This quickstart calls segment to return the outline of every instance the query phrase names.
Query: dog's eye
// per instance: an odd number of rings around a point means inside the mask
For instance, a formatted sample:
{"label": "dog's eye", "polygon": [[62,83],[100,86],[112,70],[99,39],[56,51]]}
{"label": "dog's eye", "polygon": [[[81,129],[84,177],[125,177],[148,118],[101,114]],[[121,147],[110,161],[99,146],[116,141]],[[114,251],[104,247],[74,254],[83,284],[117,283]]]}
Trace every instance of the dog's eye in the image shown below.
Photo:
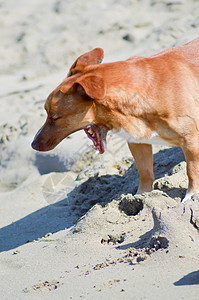
{"label": "dog's eye", "polygon": [[52,120],[55,121],[61,118],[60,116],[56,116],[52,117]]}

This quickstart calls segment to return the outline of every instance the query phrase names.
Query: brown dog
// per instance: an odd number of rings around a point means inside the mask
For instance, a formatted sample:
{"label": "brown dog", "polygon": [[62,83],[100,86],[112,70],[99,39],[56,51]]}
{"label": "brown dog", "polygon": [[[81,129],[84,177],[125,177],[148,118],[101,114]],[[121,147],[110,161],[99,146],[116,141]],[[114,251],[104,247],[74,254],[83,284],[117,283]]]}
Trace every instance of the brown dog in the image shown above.
{"label": "brown dog", "polygon": [[133,57],[125,61],[100,64],[103,58],[103,49],[97,48],[80,56],[71,67],[67,77],[49,96],[45,104],[45,108],[48,116],[46,122],[36,135],[31,147],[39,151],[47,151],[52,149],[66,137],[83,128],[101,154],[105,151],[106,134],[110,129],[120,133],[127,141],[136,162],[140,177],[138,193],[151,191],[154,179],[153,170],[152,144],[161,142],[179,146],[183,149],[187,164],[187,173],[189,181],[188,190],[184,200],[190,199],[193,194],[199,192],[199,71],[199,38],[182,46],[169,49],[147,58],[141,57]]}

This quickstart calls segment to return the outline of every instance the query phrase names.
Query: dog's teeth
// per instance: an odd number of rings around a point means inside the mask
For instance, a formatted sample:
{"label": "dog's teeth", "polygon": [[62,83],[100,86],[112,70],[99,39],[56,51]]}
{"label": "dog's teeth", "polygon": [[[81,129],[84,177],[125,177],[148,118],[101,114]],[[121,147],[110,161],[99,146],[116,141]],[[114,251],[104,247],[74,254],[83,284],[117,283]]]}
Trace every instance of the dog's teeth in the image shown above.
{"label": "dog's teeth", "polygon": [[88,132],[92,135],[94,133],[91,127],[90,129],[89,127]]}
{"label": "dog's teeth", "polygon": [[89,128],[88,131],[89,134],[93,137],[95,137],[95,132],[91,129],[93,128]]}

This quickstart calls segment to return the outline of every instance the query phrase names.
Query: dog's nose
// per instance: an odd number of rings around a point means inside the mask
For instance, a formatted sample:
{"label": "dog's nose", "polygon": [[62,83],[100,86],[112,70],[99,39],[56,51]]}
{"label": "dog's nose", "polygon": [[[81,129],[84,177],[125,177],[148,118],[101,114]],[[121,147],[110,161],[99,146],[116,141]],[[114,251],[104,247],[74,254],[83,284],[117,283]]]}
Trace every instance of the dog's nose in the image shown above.
{"label": "dog's nose", "polygon": [[34,139],[32,143],[31,142],[31,147],[35,150],[39,151],[40,149],[38,142]]}

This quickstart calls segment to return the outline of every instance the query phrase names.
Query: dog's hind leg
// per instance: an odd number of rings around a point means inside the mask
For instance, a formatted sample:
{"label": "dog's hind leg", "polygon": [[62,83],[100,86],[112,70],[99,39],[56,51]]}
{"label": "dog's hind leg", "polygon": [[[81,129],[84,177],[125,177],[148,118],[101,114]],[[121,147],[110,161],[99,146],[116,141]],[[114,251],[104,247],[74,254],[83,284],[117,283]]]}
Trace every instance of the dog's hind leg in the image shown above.
{"label": "dog's hind leg", "polygon": [[186,194],[182,202],[184,202],[191,199],[191,196],[199,193],[199,138],[195,136],[196,137],[193,137],[189,143],[187,143],[183,150],[185,155],[187,166],[188,185],[188,189]]}
{"label": "dog's hind leg", "polygon": [[138,194],[151,191],[154,179],[153,168],[153,161],[152,146],[148,144],[128,143],[129,148],[135,160],[137,167],[139,173],[140,179],[139,185],[137,193]]}

